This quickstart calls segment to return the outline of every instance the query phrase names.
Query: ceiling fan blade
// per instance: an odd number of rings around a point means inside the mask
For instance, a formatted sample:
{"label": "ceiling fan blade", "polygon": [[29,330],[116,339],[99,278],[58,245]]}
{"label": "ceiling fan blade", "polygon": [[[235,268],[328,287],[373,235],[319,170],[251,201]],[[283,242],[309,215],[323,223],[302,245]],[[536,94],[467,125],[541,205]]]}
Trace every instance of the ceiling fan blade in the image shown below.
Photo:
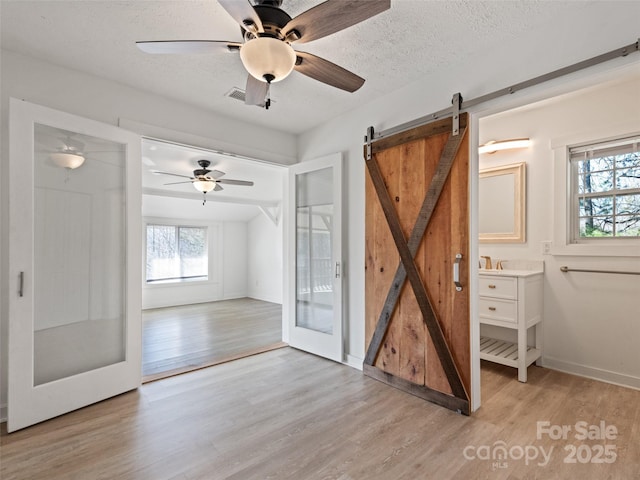
{"label": "ceiling fan blade", "polygon": [[357,75],[329,61],[314,55],[296,50],[298,60],[293,68],[297,71],[309,77],[324,83],[349,92],[353,92],[357,90],[364,84],[365,80]]}
{"label": "ceiling fan blade", "polygon": [[306,11],[289,21],[282,31],[286,37],[291,31],[296,30],[299,36],[298,43],[304,43],[321,38],[339,31],[361,22],[390,8],[390,0],[328,0]]}
{"label": "ceiling fan blade", "polygon": [[168,175],[186,178],[193,180],[193,177],[185,175],[178,174],[160,171],[155,170],[151,172],[154,174],[159,174]]}
{"label": "ceiling fan blade", "polygon": [[217,182],[213,190],[214,191],[220,191],[224,189],[222,188],[224,187],[220,186]]}
{"label": "ceiling fan blade", "polygon": [[245,92],[245,104],[250,105],[254,105],[263,106],[268,93],[269,85],[268,83],[258,80],[254,77],[252,75],[248,74]]}
{"label": "ceiling fan blade", "polygon": [[230,185],[249,186],[253,186],[255,182],[249,181],[240,180],[228,179],[221,179],[216,181],[216,185],[217,184],[221,183]]}
{"label": "ceiling fan blade", "polygon": [[255,10],[247,0],[218,0],[221,6],[245,29],[249,31],[253,31],[251,25],[255,25],[255,30],[258,32],[263,32],[263,26],[260,18]]}
{"label": "ceiling fan blade", "polygon": [[215,170],[211,170],[208,175],[214,179],[218,179],[225,175],[225,172],[224,172],[217,170],[213,169]]}
{"label": "ceiling fan blade", "polygon": [[180,184],[193,183],[193,181],[183,181],[179,182],[174,182],[162,184],[165,185],[171,185]]}
{"label": "ceiling fan blade", "polygon": [[238,49],[243,44],[235,42],[212,40],[191,40],[177,41],[163,40],[161,41],[142,41],[136,42],[137,47],[144,52],[154,54],[202,54],[215,53],[219,51],[221,47],[225,47],[229,49]]}

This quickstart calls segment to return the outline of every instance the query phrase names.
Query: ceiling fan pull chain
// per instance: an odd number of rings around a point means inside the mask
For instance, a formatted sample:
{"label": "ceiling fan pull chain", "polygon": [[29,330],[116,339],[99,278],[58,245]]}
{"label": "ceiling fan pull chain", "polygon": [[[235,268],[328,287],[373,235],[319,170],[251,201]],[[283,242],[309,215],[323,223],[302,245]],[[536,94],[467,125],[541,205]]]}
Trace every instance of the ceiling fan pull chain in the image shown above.
{"label": "ceiling fan pull chain", "polygon": [[270,90],[271,82],[267,82],[267,93],[265,103],[265,109],[268,110],[271,104],[270,94]]}

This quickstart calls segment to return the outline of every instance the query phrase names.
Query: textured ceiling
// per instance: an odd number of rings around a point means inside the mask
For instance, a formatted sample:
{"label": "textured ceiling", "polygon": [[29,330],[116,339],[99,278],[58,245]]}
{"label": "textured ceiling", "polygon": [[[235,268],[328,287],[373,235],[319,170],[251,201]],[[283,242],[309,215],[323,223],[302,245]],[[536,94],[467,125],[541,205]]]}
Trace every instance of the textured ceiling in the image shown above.
{"label": "textured ceiling", "polygon": [[[237,53],[220,52],[214,55],[149,55],[138,50],[134,42],[142,40],[242,40],[239,27],[215,0],[193,1],[140,0],[130,1],[21,1],[1,0],[1,20],[2,48],[110,79],[228,116],[296,134],[417,80],[427,74],[462,63],[473,55],[484,55],[503,42],[515,41],[522,32],[534,30],[550,23],[556,15],[571,8],[580,8],[581,2],[517,1],[450,1],[392,0],[391,9],[348,29],[295,48],[325,58],[365,78],[367,83],[353,95],[325,85],[295,72],[272,87],[273,107],[267,111],[227,97],[225,93],[234,87],[245,88],[246,74]],[[284,0],[282,7],[292,17],[321,2],[317,0]]]}

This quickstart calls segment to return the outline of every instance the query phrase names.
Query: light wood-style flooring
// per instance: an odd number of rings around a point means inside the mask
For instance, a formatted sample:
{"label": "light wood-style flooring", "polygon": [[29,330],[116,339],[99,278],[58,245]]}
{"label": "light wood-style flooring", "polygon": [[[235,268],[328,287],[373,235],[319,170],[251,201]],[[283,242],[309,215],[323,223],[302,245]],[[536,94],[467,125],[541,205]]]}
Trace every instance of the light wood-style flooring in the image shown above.
{"label": "light wood-style flooring", "polygon": [[[0,437],[0,479],[5,480],[120,479],[143,480],[229,479],[238,480],[264,479],[409,480],[483,479],[512,480],[536,479],[633,480],[640,478],[640,392],[540,368],[529,368],[529,383],[518,383],[514,369],[491,364],[483,365],[483,407],[471,417],[462,416],[364,376],[357,370],[289,348],[285,348],[150,383],[134,391],[18,432]],[[566,440],[538,439],[536,424],[544,420],[553,425],[574,425],[581,420],[595,426],[603,421],[618,428],[614,440],[576,440],[572,431]],[[549,463],[540,467],[541,456],[526,465],[524,458],[508,458],[499,465],[472,456],[503,441],[514,457],[527,446],[552,450]],[[591,451],[604,444],[612,445],[617,456],[613,463],[564,463],[570,445]]]}
{"label": "light wood-style flooring", "polygon": [[282,342],[282,307],[278,304],[247,298],[190,305],[153,309],[143,311],[143,374],[146,381],[220,363],[284,346]]}

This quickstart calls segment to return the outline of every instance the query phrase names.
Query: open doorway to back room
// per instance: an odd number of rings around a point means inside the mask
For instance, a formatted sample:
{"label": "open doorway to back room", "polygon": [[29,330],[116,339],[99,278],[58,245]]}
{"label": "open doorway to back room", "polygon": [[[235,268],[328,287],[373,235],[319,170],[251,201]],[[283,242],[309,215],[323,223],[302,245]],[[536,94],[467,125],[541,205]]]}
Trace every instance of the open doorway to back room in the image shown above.
{"label": "open doorway to back room", "polygon": [[[479,255],[478,310],[483,408],[492,408],[494,395],[501,391],[522,391],[543,386],[552,369],[576,375],[565,377],[565,387],[593,383],[583,377],[640,390],[640,357],[635,339],[640,335],[638,322],[629,322],[629,312],[637,309],[638,277],[640,270],[640,99],[640,70],[636,66],[618,71],[614,78],[540,101],[484,116],[479,119],[479,172]],[[556,414],[580,410],[569,394],[557,391],[546,400]],[[613,398],[624,395],[625,389],[602,384],[600,388]],[[526,414],[527,404],[516,405],[509,414],[516,418]],[[500,150],[493,141],[516,140],[507,148]],[[597,420],[588,416],[580,419],[593,424]]]}
{"label": "open doorway to back room", "polygon": [[201,149],[152,139],[143,139],[142,150],[143,172],[143,316],[143,377],[147,381],[224,362],[284,346],[282,339],[282,286],[283,282],[282,251],[283,239],[281,214],[285,168],[278,166]]}

